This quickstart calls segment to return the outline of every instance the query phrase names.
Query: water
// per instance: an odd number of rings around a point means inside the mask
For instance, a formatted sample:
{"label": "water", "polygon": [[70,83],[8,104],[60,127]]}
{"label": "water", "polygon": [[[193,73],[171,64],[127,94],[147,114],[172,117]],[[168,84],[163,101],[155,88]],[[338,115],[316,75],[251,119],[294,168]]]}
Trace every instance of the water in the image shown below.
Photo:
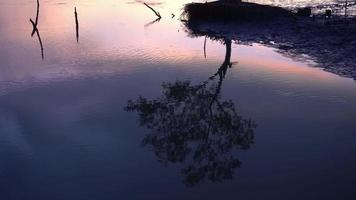
{"label": "water", "polygon": [[[224,77],[216,75],[214,79],[209,80],[224,63],[228,50],[222,42],[207,39],[205,59],[203,50],[204,37],[193,38],[186,33],[182,24],[177,18],[184,1],[163,1],[153,5],[164,17],[158,22],[146,25],[156,18],[153,13],[141,4],[131,1],[98,0],[72,1],[41,1],[38,29],[43,43],[43,61],[37,36],[31,37],[32,26],[28,18],[36,19],[36,1],[0,1],[0,10],[0,198],[5,200],[52,199],[263,199],[354,199],[356,195],[354,191],[356,155],[356,84],[353,79],[341,77],[314,67],[314,63],[294,60],[281,55],[274,49],[255,44],[251,46],[241,45],[232,42],[231,55],[232,67],[227,69]],[[214,170],[211,166],[194,178],[181,170],[191,166],[199,167],[210,161],[207,156],[197,156],[203,160],[200,164],[193,157],[199,146],[206,144],[206,135],[198,135],[210,124],[207,107],[213,94],[219,94],[213,104],[213,111],[219,113],[219,103],[231,101],[236,113],[231,115],[231,107],[225,108],[236,123],[248,127],[247,122],[253,123],[248,133],[213,121],[210,127],[222,128],[223,135],[208,136],[213,143],[208,149],[217,153],[211,158],[222,162],[232,176],[216,176],[216,181],[207,175]],[[167,105],[167,94],[193,98],[192,103],[183,100],[173,115],[164,109],[151,111],[135,109],[131,113],[125,110],[129,100],[135,102],[139,97],[160,102],[161,108]],[[172,133],[183,124],[179,129],[194,134],[181,140],[166,138],[165,133]],[[180,84],[185,81],[191,81],[175,93],[162,87],[162,83]],[[79,43],[76,42],[74,7],[78,7]],[[240,136],[252,136],[233,144],[229,143],[232,136],[229,131]],[[193,89],[206,82],[206,88],[197,90],[207,95],[202,98],[192,93]],[[185,119],[180,113],[185,105],[191,105],[186,109],[190,120],[183,122],[178,119]],[[217,146],[219,139],[227,139],[227,153]],[[204,117],[195,116],[192,108],[202,109]],[[239,161],[240,166],[228,165],[230,157]],[[158,136],[162,143],[147,140],[147,136]],[[145,117],[152,117],[148,121],[139,123]],[[191,151],[182,155],[182,149]],[[173,12],[177,17],[170,19]],[[179,158],[187,158],[181,163]]]}

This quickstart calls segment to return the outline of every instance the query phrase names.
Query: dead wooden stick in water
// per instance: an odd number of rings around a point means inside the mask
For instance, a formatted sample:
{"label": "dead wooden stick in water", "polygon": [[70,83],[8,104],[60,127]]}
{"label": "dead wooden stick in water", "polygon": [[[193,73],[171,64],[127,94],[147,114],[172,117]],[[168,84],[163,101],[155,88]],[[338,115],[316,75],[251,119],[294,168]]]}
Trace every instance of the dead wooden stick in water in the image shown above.
{"label": "dead wooden stick in water", "polygon": [[75,16],[76,30],[76,38],[78,44],[79,42],[79,29],[78,14],[76,8],[76,6],[74,10],[76,11],[74,12]]}
{"label": "dead wooden stick in water", "polygon": [[349,4],[348,0],[346,0],[345,3],[345,12],[344,10],[345,14],[344,12],[344,18],[347,19],[348,13],[348,5],[349,7],[348,2]]}
{"label": "dead wooden stick in water", "polygon": [[42,41],[39,31],[37,27],[38,25],[39,13],[40,9],[40,5],[39,0],[37,0],[37,7],[36,18],[34,22],[30,17],[30,21],[33,27],[32,34],[31,32],[31,37],[33,37],[35,33],[36,34],[38,38],[40,47],[41,49],[41,56],[43,61],[44,59],[44,50]]}
{"label": "dead wooden stick in water", "polygon": [[204,58],[206,58],[206,44],[207,36],[205,36],[204,43]]}
{"label": "dead wooden stick in water", "polygon": [[35,31],[37,35],[39,42],[41,50],[41,55],[43,61],[44,59],[44,50],[42,40],[39,32],[37,28],[36,31]]}
{"label": "dead wooden stick in water", "polygon": [[31,37],[36,33],[38,38],[41,50],[41,56],[43,61],[44,59],[44,50],[43,45],[39,31],[36,24],[35,23],[31,18],[30,21],[32,23],[33,27],[33,34],[32,32]]}
{"label": "dead wooden stick in water", "polygon": [[33,30],[32,31],[31,36],[32,38],[35,33],[37,29],[39,15],[39,11],[40,5],[39,0],[37,0],[37,9],[35,23],[30,17],[30,21],[33,26]]}
{"label": "dead wooden stick in water", "polygon": [[33,27],[33,30],[31,34],[31,38],[33,36],[37,28],[37,26],[35,22],[30,18],[30,21]]}
{"label": "dead wooden stick in water", "polygon": [[160,13],[156,11],[151,7],[147,4],[145,2],[144,5],[153,11],[158,18],[162,18],[161,17]]}

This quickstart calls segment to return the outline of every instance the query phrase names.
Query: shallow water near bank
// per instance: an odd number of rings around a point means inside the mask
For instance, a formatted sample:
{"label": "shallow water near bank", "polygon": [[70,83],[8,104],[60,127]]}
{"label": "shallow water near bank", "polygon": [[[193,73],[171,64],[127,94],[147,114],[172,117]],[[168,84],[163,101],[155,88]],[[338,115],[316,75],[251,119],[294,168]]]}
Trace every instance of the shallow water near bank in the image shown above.
{"label": "shallow water near bank", "polygon": [[[204,52],[204,37],[190,37],[178,17],[185,1],[161,1],[150,4],[162,14],[162,20],[154,22],[156,16],[143,5],[135,1],[93,1],[41,1],[38,28],[43,44],[43,61],[37,35],[31,36],[32,26],[28,18],[36,18],[36,2],[17,0],[11,2],[0,0],[0,135],[0,199],[211,199],[355,199],[353,187],[356,177],[354,167],[356,163],[356,81],[316,68],[316,63],[306,60],[293,60],[278,53],[278,50],[258,44],[244,45],[232,41],[231,48],[232,67],[227,69],[223,79],[218,76],[210,80],[217,72],[226,58],[227,45],[223,42],[207,39]],[[184,161],[178,162],[181,154],[175,154],[163,162],[157,151],[169,154],[171,147],[161,148],[153,143],[142,145],[146,136],[159,131],[139,121],[142,117],[139,112],[127,112],[128,100],[136,101],[140,97],[164,103],[166,92],[162,84],[190,81],[190,86],[199,86],[207,81],[214,88],[221,83],[218,95],[219,102],[231,101],[239,119],[254,121],[256,125],[248,148],[241,148],[242,144],[233,144],[229,155],[241,162],[239,167],[232,167],[232,177],[215,181],[207,176],[187,186],[184,181],[187,177],[183,169],[190,165],[198,166],[199,162],[194,162],[192,155],[200,141],[189,138],[184,142],[191,150]],[[77,7],[79,27],[79,43],[76,39],[74,7]],[[214,158],[225,161],[226,151],[221,154],[216,154]]]}

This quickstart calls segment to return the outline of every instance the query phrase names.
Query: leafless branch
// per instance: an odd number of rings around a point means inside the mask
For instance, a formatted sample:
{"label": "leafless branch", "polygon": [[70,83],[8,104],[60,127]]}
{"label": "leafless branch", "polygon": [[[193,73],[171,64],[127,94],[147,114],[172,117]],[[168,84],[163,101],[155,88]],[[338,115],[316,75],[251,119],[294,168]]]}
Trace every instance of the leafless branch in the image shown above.
{"label": "leafless branch", "polygon": [[162,18],[161,17],[160,13],[156,11],[151,7],[147,4],[145,2],[144,5],[153,11],[158,18]]}

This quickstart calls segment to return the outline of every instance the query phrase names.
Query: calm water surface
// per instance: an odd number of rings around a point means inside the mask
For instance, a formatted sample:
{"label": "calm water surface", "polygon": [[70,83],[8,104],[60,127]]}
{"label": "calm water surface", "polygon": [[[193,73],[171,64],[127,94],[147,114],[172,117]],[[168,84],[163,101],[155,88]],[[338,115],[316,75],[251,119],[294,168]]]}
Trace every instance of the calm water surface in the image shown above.
{"label": "calm water surface", "polygon": [[[32,27],[29,18],[36,19],[36,2],[26,0],[0,1],[0,199],[8,200],[57,199],[265,199],[355,199],[356,165],[356,82],[314,67],[312,62],[302,62],[280,55],[276,50],[256,44],[250,46],[240,45],[233,41],[231,47],[231,57],[232,67],[227,69],[224,77],[216,73],[226,57],[227,46],[221,41],[206,40],[206,59],[203,51],[204,37],[190,37],[177,17],[185,1],[159,1],[152,4],[164,16],[159,22],[149,23],[156,19],[153,13],[137,1],[121,0],[41,1],[38,29],[43,45],[43,61],[37,35],[31,37]],[[216,94],[213,111],[219,112],[220,106],[226,106],[229,111],[234,108],[233,118],[239,123],[238,133],[245,133],[241,125],[246,125],[246,135],[233,144],[229,142],[231,127],[225,127],[224,123],[209,123],[204,116],[194,115],[177,115],[173,117],[167,109],[138,109],[127,112],[128,101],[135,103],[140,96],[148,101],[153,100],[161,106],[166,106],[167,94],[179,98],[179,94],[192,95],[190,104],[208,114],[207,100],[196,95],[192,89],[205,84],[206,88],[198,90],[207,95]],[[207,149],[197,157],[197,149],[210,140],[202,139],[198,132],[209,126],[224,131],[227,135],[213,135]],[[192,136],[172,139],[164,134],[185,128]],[[79,26],[79,43],[76,42],[74,8],[77,7]],[[184,84],[190,83],[174,94],[166,85]],[[224,138],[228,141],[223,148],[218,145]],[[146,139],[154,134],[162,140]],[[187,104],[180,102],[177,112]],[[167,122],[182,119],[186,122]],[[249,122],[255,126],[248,127]]]}

